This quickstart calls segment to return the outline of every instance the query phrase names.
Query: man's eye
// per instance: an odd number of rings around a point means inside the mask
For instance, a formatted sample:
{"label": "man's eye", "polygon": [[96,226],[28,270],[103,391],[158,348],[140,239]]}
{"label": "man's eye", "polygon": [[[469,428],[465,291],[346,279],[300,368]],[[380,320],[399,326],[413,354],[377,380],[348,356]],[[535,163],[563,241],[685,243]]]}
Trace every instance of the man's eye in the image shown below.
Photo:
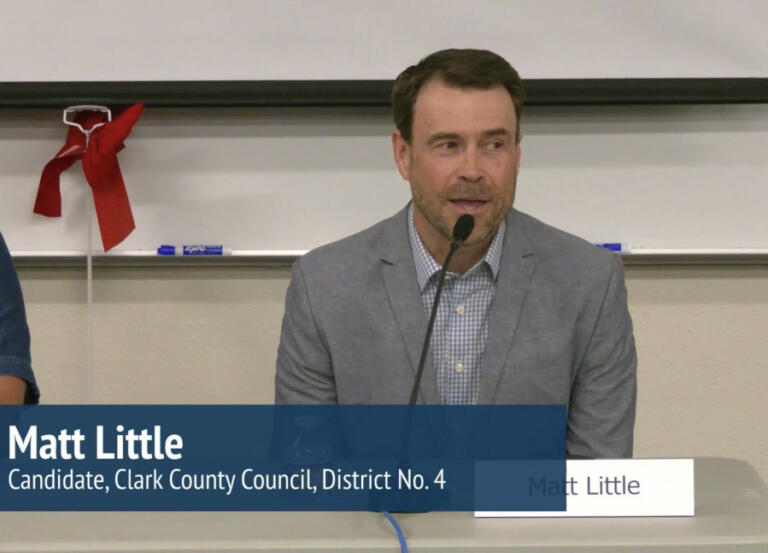
{"label": "man's eye", "polygon": [[504,146],[504,142],[500,140],[495,140],[497,141],[492,141],[486,144],[487,149],[492,150],[498,150],[503,148]]}
{"label": "man's eye", "polygon": [[438,149],[443,150],[451,150],[456,148],[457,147],[457,143],[453,141],[444,141],[446,142],[442,142],[437,145]]}

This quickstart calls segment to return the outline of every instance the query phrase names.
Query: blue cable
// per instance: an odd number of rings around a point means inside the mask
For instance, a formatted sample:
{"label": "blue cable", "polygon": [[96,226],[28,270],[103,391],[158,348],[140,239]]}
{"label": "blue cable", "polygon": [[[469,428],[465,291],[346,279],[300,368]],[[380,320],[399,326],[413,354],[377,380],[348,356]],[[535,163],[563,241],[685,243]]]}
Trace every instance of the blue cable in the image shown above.
{"label": "blue cable", "polygon": [[390,513],[386,511],[382,511],[382,513],[389,521],[393,527],[398,537],[400,544],[402,553],[408,553],[408,550],[406,542],[405,537],[398,523]]}

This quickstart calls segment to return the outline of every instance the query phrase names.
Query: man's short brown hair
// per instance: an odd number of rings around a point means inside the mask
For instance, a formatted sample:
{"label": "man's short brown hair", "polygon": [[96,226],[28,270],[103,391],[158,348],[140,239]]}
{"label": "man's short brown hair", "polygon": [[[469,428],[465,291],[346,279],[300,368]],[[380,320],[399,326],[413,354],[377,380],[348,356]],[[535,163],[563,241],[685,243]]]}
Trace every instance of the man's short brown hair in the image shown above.
{"label": "man's short brown hair", "polygon": [[488,50],[466,49],[446,49],[434,53],[424,58],[420,62],[405,69],[395,80],[391,97],[395,125],[405,141],[410,143],[412,136],[413,110],[418,93],[423,85],[432,79],[438,79],[450,86],[461,88],[488,89],[498,85],[504,86],[511,96],[515,109],[517,122],[516,131],[516,140],[520,139],[519,127],[524,94],[521,80],[517,72],[504,58]]}

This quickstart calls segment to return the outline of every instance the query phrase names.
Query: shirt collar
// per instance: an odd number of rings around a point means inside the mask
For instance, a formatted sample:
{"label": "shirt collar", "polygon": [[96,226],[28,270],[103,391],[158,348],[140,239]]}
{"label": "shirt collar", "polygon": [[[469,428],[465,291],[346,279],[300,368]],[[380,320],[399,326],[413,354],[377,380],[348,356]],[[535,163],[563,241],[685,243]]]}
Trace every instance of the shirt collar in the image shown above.
{"label": "shirt collar", "polygon": [[[441,270],[441,264],[435,261],[424,245],[415,228],[413,217],[413,204],[410,203],[407,214],[409,237],[414,260],[419,287],[422,291],[432,276]],[[503,219],[484,257],[466,273],[468,274],[474,271],[481,265],[487,265],[491,272],[492,278],[495,282],[498,275],[501,259],[502,247],[505,235],[506,223]]]}

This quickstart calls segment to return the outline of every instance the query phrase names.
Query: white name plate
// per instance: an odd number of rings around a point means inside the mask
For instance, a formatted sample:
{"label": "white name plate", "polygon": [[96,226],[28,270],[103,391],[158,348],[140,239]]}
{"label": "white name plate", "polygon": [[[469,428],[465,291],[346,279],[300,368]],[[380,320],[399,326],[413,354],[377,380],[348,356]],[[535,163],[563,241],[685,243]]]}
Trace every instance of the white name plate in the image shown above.
{"label": "white name plate", "polygon": [[554,495],[566,493],[566,511],[480,511],[475,513],[475,517],[629,517],[652,516],[694,516],[694,459],[621,459],[617,460],[570,460],[566,462],[566,477],[564,481],[548,481],[544,479],[531,478],[529,482],[529,493]]}

